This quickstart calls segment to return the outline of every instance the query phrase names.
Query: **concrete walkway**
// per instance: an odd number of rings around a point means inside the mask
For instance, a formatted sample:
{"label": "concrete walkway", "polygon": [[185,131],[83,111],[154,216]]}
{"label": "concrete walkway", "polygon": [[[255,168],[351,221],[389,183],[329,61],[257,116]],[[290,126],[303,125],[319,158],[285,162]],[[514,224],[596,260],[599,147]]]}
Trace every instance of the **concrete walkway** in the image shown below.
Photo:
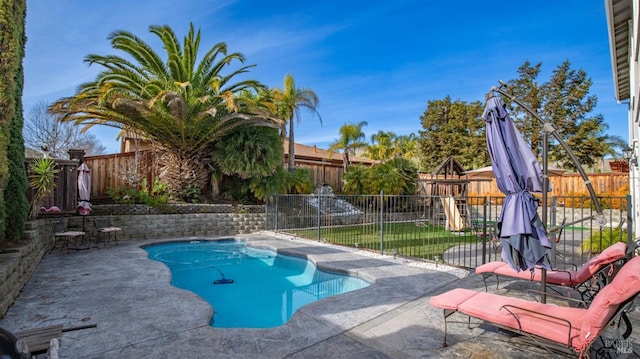
{"label": "concrete walkway", "polygon": [[[349,249],[300,240],[292,240],[265,232],[235,237],[247,241],[250,245],[270,248],[280,252],[307,256],[320,267],[358,275],[374,283],[370,287],[310,304],[300,309],[286,325],[270,329],[221,329],[208,326],[213,309],[195,294],[170,286],[170,270],[159,262],[149,260],[140,245],[154,242],[122,242],[109,248],[67,253],[55,251],[45,257],[15,303],[0,321],[0,326],[13,331],[55,324],[71,327],[95,323],[97,328],[64,332],[59,354],[61,358],[391,358],[548,358],[557,357],[541,349],[523,344],[516,338],[485,324],[470,330],[463,324],[449,325],[449,347],[443,348],[443,312],[427,304],[430,297],[456,287],[485,290],[481,276],[458,270],[442,271],[448,267],[430,268],[413,265],[402,259],[378,258]],[[526,282],[506,282],[498,291],[491,285],[490,290],[509,295],[521,295]],[[631,340],[635,353],[640,352],[640,336],[634,333]],[[636,311],[632,313],[634,323],[640,324],[640,314]]]}

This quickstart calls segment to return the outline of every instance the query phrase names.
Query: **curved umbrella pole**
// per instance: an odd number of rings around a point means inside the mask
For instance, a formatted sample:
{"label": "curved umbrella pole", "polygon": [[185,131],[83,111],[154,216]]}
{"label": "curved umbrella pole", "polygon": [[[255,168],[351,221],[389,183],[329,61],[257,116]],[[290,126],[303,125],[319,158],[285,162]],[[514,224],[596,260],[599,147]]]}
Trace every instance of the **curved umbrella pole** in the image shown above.
{"label": "curved umbrella pole", "polygon": [[[596,214],[590,216],[576,222],[580,222],[589,219],[594,219],[601,229],[606,225],[607,221],[604,215],[595,191],[589,178],[575,155],[558,133],[554,126],[544,120],[531,108],[511,94],[502,89],[507,86],[504,82],[500,81],[500,87],[491,87],[490,93],[496,92],[509,98],[523,108],[540,122],[546,134],[551,134],[568,154],[582,178],[589,192],[590,197],[596,209]],[[541,272],[541,283],[542,289],[541,302],[546,304],[547,290],[546,270],[543,268]],[[561,231],[566,226],[571,225],[564,223],[560,226],[557,226],[553,228],[549,228],[549,232]],[[543,175],[547,178],[547,162],[545,156],[544,161]],[[546,196],[546,192],[542,195]],[[545,179],[545,184],[548,182]],[[545,144],[546,147],[546,139]]]}
{"label": "curved umbrella pole", "polygon": [[[591,199],[595,207],[596,214],[585,218],[582,220],[590,219],[594,219],[601,228],[606,225],[607,221],[591,182],[588,176],[582,167],[579,161],[573,152],[568,146],[551,123],[545,121],[533,110],[528,106],[511,94],[502,89],[507,85],[500,80],[501,86],[491,88],[489,92],[497,92],[507,97],[516,103],[537,119],[542,125],[545,132],[552,135],[569,155],[577,170],[581,176],[588,190]],[[563,226],[551,228],[549,232],[553,232],[561,230]]]}

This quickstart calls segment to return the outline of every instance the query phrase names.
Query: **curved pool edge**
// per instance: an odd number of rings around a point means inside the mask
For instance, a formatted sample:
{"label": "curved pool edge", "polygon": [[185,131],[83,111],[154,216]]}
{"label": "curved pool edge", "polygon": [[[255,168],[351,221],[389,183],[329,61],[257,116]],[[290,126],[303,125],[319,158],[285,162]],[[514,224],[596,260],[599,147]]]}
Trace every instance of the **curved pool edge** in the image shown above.
{"label": "curved pool edge", "polygon": [[[372,284],[365,288],[311,303],[301,308],[283,325],[271,328],[216,328],[209,325],[210,316],[202,325],[207,327],[207,331],[221,331],[232,333],[252,333],[257,331],[272,333],[295,333],[305,327],[322,323],[322,329],[327,325],[334,330],[344,331],[360,326],[386,312],[392,311],[411,301],[421,298],[435,286],[439,287],[446,284],[454,275],[436,270],[410,266],[401,259],[381,259],[364,256],[349,248],[294,237],[278,235],[267,231],[231,236],[205,237],[187,237],[160,239],[151,239],[137,242],[137,246],[172,241],[235,239],[253,247],[271,250],[284,254],[306,258],[320,268],[328,268],[339,273],[346,269],[346,273],[368,281]],[[143,248],[137,248],[145,254],[145,261],[152,261]],[[434,282],[426,279],[436,273],[438,279]],[[196,302],[205,303],[200,297],[192,293]],[[165,281],[166,286],[171,286],[170,281]]]}
{"label": "curved pool edge", "polygon": [[214,314],[214,309],[211,304],[197,294],[191,291],[177,287],[171,284],[173,279],[173,275],[170,268],[163,262],[151,259],[148,252],[143,248],[145,247],[160,243],[179,242],[194,240],[189,238],[176,238],[172,239],[168,239],[148,240],[143,243],[139,243],[136,247],[141,253],[149,266],[159,266],[164,273],[162,278],[158,278],[171,290],[179,294],[181,298],[178,300],[185,300],[190,302],[183,303],[183,307],[188,307],[191,315],[199,313],[198,309],[192,309],[195,307],[202,305],[206,306],[206,310],[202,312],[202,316],[205,320],[204,325],[208,326]]}
{"label": "curved pool edge", "polygon": [[[288,325],[299,312],[303,312],[303,309],[318,303],[327,301],[333,298],[345,296],[374,286],[376,281],[374,277],[366,275],[360,272],[336,267],[326,263],[317,260],[314,255],[301,252],[298,248],[283,248],[277,245],[253,241],[245,237],[233,236],[224,236],[222,237],[194,237],[161,239],[156,241],[152,240],[148,240],[138,245],[138,248],[145,252],[147,261],[158,262],[162,264],[164,269],[168,272],[166,283],[173,288],[192,294],[196,299],[207,304],[209,308],[207,324],[216,329],[234,329],[265,330],[278,328]],[[171,244],[186,244],[204,242],[222,242],[224,241],[241,243],[251,248],[271,252],[275,255],[291,257],[306,261],[310,264],[317,270],[332,274],[346,276],[358,279],[367,284],[363,287],[332,295],[321,299],[317,299],[300,307],[294,311],[287,321],[279,325],[260,327],[245,326],[237,327],[233,326],[223,327],[217,327],[212,324],[216,311],[214,305],[205,298],[198,294],[197,290],[180,288],[173,284],[173,274],[171,268],[166,263],[161,260],[152,258],[150,252],[146,249],[156,245]]]}
{"label": "curved pool edge", "polygon": [[[245,243],[249,246],[258,249],[263,249],[272,251],[279,254],[300,258],[310,261],[317,269],[328,272],[342,275],[346,275],[356,277],[366,281],[373,285],[376,281],[375,277],[354,269],[343,268],[339,268],[318,260],[313,254],[303,253],[296,247],[283,248],[269,243],[258,243],[251,240],[252,237],[238,235],[236,236],[204,237],[190,237],[153,240],[148,240],[148,242],[140,245],[139,247],[144,250],[144,247],[162,243],[197,241],[213,241],[234,240]],[[349,253],[345,251],[343,253]]]}

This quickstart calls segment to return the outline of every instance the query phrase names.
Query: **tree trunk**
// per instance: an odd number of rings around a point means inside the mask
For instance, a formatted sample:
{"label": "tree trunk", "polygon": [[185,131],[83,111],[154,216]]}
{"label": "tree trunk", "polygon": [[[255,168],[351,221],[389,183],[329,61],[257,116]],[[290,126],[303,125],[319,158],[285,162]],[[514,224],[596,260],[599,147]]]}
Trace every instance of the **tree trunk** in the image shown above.
{"label": "tree trunk", "polygon": [[295,149],[294,128],[294,121],[293,117],[289,119],[289,144],[288,169],[289,171],[293,171],[293,170],[295,166]]}
{"label": "tree trunk", "polygon": [[200,190],[202,194],[207,193],[209,189],[207,185],[210,174],[209,165],[210,159],[196,153],[192,153],[188,151],[173,151],[165,149],[156,152],[156,163],[158,167],[158,176],[161,181],[167,184],[170,197],[175,199],[179,197],[184,187],[190,184],[196,184]]}
{"label": "tree trunk", "polygon": [[349,155],[348,149],[347,151],[346,148],[343,154],[343,168],[345,173],[347,172],[349,165],[350,162]]}

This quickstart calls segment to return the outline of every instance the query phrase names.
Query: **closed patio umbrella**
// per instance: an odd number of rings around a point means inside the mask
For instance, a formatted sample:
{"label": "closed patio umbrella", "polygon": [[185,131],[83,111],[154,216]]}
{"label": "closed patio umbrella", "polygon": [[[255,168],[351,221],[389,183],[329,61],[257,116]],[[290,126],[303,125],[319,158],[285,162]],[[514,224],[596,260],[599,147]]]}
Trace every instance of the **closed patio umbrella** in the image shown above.
{"label": "closed patio umbrella", "polygon": [[543,175],[541,167],[535,156],[510,118],[500,98],[492,96],[487,102],[485,110],[482,116],[486,123],[486,139],[494,174],[498,188],[506,195],[498,221],[499,235],[503,247],[502,254],[503,260],[511,265],[516,271],[525,270],[533,271],[535,266],[539,265],[546,269],[552,269],[547,255],[551,247],[544,225],[537,213],[538,200],[531,192],[541,193],[543,186]]}
{"label": "closed patio umbrella", "polygon": [[85,218],[84,217],[90,213],[91,209],[90,197],[91,187],[91,178],[90,171],[88,167],[84,162],[78,168],[78,193],[79,199],[78,203],[77,208],[78,213],[83,216],[83,231],[84,231]]}

